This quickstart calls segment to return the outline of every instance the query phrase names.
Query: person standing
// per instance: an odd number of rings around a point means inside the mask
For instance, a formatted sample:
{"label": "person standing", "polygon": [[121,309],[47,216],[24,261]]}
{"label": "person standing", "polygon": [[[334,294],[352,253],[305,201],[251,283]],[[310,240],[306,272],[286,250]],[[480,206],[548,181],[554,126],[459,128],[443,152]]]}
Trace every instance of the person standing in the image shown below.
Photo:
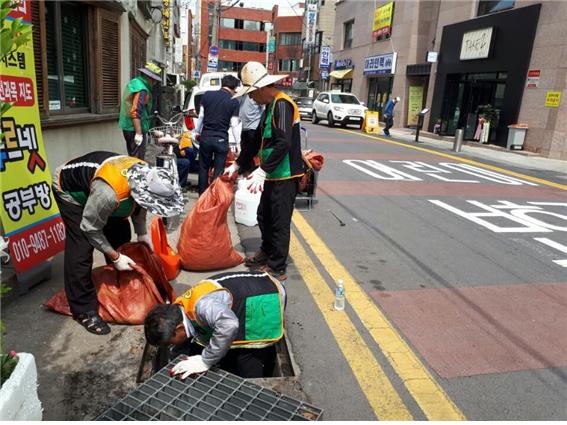
{"label": "person standing", "polygon": [[183,198],[179,189],[174,186],[172,179],[164,169],[153,168],[138,158],[105,151],[95,151],[69,161],[55,169],[53,181],[53,192],[65,226],[66,234],[64,261],[64,287],[73,318],[90,332],[99,335],[110,333],[110,328],[98,314],[97,294],[91,277],[94,249],[101,251],[117,270],[131,270],[134,261],[125,255],[117,253],[116,249],[131,239],[129,218],[131,218],[139,241],[145,242],[151,247],[151,240],[147,233],[146,220],[146,210],[158,216],[176,215],[183,211]]}
{"label": "person standing", "polygon": [[152,88],[157,82],[161,82],[161,68],[153,63],[149,62],[142,68],[138,69],[141,75],[131,80],[127,85],[123,93],[120,112],[119,125],[123,132],[127,150],[129,156],[136,157],[143,160],[145,158],[145,154],[152,113]]}
{"label": "person standing", "polygon": [[205,92],[202,98],[199,116],[194,132],[200,134],[199,145],[199,161],[198,192],[200,196],[209,186],[209,169],[214,166],[213,178],[220,176],[224,168],[229,149],[229,139],[228,132],[229,126],[238,145],[240,137],[239,128],[239,102],[232,97],[240,81],[232,75],[227,75],[222,78],[220,90]]}
{"label": "person standing", "polygon": [[[253,141],[255,136],[256,130],[258,128],[262,114],[264,110],[264,105],[258,105],[250,96],[246,95],[241,97],[242,100],[240,104],[240,119],[242,127],[241,136],[241,151],[245,151],[254,145]],[[239,170],[241,174],[245,173],[253,168],[254,163],[250,160],[249,164],[243,164],[240,170]]]}
{"label": "person standing", "polygon": [[400,97],[396,97],[391,99],[387,102],[383,112],[383,115],[386,125],[383,131],[384,135],[390,137],[390,133],[389,131],[392,126],[393,128],[394,121],[393,116],[394,118],[394,109],[397,103],[401,100]]}
{"label": "person standing", "polygon": [[256,378],[272,376],[276,355],[275,344],[284,337],[284,310],[286,302],[285,286],[265,273],[248,273],[239,271],[220,274],[208,278],[198,283],[176,299],[172,304],[158,305],[149,312],[144,321],[145,336],[149,344],[156,346],[174,346],[172,352],[176,354],[186,354],[192,356],[181,361],[173,368],[172,373],[184,379],[190,375],[204,372],[218,363],[221,368],[244,378]]}
{"label": "person standing", "polygon": [[230,178],[258,153],[260,164],[248,177],[248,190],[253,193],[262,192],[257,217],[262,236],[262,244],[260,250],[252,257],[247,258],[245,264],[251,268],[265,271],[282,281],[287,280],[286,271],[289,248],[291,219],[300,179],[304,173],[301,148],[299,109],[290,97],[276,88],[274,84],[288,75],[269,75],[265,67],[260,62],[248,62],[241,70],[243,86],[237,92],[236,96],[249,95],[257,103],[266,106],[249,150],[244,148],[237,160],[224,171]]}

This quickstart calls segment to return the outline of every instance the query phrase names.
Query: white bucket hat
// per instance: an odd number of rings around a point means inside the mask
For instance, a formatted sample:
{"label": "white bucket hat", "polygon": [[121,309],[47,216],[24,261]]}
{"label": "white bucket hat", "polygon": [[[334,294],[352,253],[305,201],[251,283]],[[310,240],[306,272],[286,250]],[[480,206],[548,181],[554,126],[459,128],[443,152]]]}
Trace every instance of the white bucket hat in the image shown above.
{"label": "white bucket hat", "polygon": [[244,65],[241,71],[241,79],[242,85],[237,89],[236,94],[232,97],[234,98],[251,93],[255,90],[272,84],[287,77],[287,74],[274,75],[270,75],[264,66],[258,62],[251,61]]}

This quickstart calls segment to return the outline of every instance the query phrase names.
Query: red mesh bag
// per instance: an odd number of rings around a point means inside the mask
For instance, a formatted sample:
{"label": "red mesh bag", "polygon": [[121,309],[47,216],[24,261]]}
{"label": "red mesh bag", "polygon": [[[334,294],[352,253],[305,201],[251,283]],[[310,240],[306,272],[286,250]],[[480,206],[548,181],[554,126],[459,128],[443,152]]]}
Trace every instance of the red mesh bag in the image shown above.
{"label": "red mesh bag", "polygon": [[233,200],[233,183],[225,177],[218,177],[200,197],[182,224],[177,247],[178,254],[181,258],[181,265],[185,270],[204,271],[224,269],[233,267],[243,262],[243,258],[234,250],[227,222],[227,214]]}
{"label": "red mesh bag", "polygon": [[[136,263],[133,271],[118,271],[111,265],[103,266],[93,269],[92,274],[93,283],[96,289],[99,306],[98,313],[104,321],[111,323],[136,325],[143,324],[145,317],[150,310],[154,306],[176,298],[175,292],[166,278],[158,258],[154,255],[145,243],[127,243],[117,250],[133,259]],[[45,307],[63,314],[71,315],[64,288],[57,293],[46,303]]]}

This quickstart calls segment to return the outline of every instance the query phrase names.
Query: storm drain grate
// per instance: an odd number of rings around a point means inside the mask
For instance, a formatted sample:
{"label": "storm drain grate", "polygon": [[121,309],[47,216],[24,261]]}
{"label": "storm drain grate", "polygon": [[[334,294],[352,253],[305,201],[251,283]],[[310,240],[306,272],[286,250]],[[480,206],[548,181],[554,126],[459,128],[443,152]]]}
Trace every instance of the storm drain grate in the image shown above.
{"label": "storm drain grate", "polygon": [[262,387],[219,369],[214,368],[195,378],[188,378],[184,381],[170,377],[168,372],[179,360],[175,359],[139,387],[130,393],[97,418],[97,420],[117,421],[122,420],[211,420],[215,421],[236,420],[319,420],[323,411],[296,399]]}

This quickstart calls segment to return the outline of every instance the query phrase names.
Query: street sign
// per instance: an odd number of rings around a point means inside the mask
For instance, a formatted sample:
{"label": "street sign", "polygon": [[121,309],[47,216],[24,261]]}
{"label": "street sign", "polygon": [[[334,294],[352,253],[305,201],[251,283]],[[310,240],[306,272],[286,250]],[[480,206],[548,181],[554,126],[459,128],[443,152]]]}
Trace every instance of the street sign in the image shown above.
{"label": "street sign", "polygon": [[321,79],[326,80],[330,79],[329,78],[329,72],[327,70],[323,70],[323,68],[320,72]]}
{"label": "street sign", "polygon": [[217,71],[218,65],[218,56],[217,56],[210,54],[208,56],[207,72],[213,72]]}
{"label": "street sign", "polygon": [[218,47],[216,46],[211,46],[210,49],[210,54],[214,56],[218,56]]}

